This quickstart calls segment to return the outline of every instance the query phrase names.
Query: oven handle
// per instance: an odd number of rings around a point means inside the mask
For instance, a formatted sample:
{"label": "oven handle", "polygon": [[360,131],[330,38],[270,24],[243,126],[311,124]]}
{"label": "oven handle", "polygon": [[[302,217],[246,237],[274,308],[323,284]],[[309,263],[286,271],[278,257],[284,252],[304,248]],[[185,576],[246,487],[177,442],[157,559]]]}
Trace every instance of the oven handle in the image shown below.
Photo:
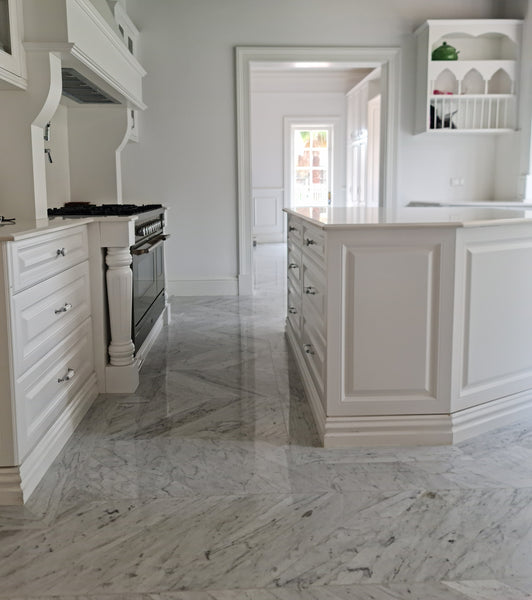
{"label": "oven handle", "polygon": [[131,250],[131,254],[136,256],[150,253],[163,243],[164,241],[170,237],[170,234],[166,234],[159,236],[147,245],[147,247],[140,247],[136,249]]}

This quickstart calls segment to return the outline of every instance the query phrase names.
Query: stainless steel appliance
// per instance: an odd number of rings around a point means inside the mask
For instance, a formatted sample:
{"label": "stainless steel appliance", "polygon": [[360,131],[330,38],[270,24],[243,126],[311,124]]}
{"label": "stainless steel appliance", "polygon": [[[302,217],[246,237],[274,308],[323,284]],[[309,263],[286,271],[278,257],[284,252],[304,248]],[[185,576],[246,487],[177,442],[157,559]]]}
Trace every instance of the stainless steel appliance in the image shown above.
{"label": "stainless steel appliance", "polygon": [[165,209],[160,205],[97,205],[78,203],[72,203],[59,208],[48,209],[49,216],[75,217],[90,216],[100,217],[113,216],[128,216],[139,215],[135,221],[135,244],[131,246],[133,282],[132,307],[132,338],[137,352],[165,307],[164,241],[169,237],[165,232]]}
{"label": "stainless steel appliance", "polygon": [[135,227],[135,244],[131,247],[133,279],[133,315],[132,338],[137,351],[140,347],[165,307],[164,241],[169,237],[164,232],[164,210],[157,211],[148,213],[138,220]]}

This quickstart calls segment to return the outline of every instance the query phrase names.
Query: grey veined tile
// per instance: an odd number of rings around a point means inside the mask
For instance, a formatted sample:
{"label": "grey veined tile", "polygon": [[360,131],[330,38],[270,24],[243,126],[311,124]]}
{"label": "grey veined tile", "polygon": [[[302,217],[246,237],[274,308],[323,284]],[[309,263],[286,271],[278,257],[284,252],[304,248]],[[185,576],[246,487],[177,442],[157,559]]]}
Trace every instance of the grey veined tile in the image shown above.
{"label": "grey veined tile", "polygon": [[471,581],[445,582],[445,585],[452,589],[460,592],[469,600],[524,600],[532,598],[530,594],[517,588],[497,580],[486,580],[482,581]]}
{"label": "grey veined tile", "polygon": [[445,492],[337,493],[291,496],[279,494],[261,494],[241,496],[196,496],[165,500],[98,502],[62,514],[48,531],[27,531],[4,537],[0,549],[0,575],[5,593],[82,594],[227,589],[274,588],[283,587],[301,589],[339,585],[413,583],[526,577],[529,573],[532,548],[532,490],[449,491]]}

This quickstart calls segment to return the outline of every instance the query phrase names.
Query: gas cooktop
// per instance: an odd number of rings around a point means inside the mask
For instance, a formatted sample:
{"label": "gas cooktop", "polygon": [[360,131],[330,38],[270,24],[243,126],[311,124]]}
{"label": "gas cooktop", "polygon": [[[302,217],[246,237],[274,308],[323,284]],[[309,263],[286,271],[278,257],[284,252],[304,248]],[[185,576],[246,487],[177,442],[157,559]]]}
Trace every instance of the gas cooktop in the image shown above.
{"label": "gas cooktop", "polygon": [[98,205],[79,203],[72,203],[61,207],[48,209],[48,217],[61,216],[129,216],[145,212],[162,208],[161,204],[138,205],[128,204],[110,204]]}

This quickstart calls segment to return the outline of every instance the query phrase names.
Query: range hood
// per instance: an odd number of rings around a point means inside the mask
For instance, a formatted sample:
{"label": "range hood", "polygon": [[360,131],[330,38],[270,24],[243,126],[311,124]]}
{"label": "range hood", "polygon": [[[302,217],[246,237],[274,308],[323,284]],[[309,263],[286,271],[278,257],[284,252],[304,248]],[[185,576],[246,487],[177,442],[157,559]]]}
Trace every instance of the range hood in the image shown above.
{"label": "range hood", "polygon": [[119,104],[120,102],[112,97],[74,69],[62,67],[62,95],[75,101],[82,104]]}
{"label": "range hood", "polygon": [[128,49],[119,35],[90,0],[22,0],[24,11],[25,48],[27,53],[52,53],[61,60],[64,95],[78,103],[107,104],[121,104],[133,109],[144,110],[146,107],[142,100],[142,80],[146,72],[135,57]]}

